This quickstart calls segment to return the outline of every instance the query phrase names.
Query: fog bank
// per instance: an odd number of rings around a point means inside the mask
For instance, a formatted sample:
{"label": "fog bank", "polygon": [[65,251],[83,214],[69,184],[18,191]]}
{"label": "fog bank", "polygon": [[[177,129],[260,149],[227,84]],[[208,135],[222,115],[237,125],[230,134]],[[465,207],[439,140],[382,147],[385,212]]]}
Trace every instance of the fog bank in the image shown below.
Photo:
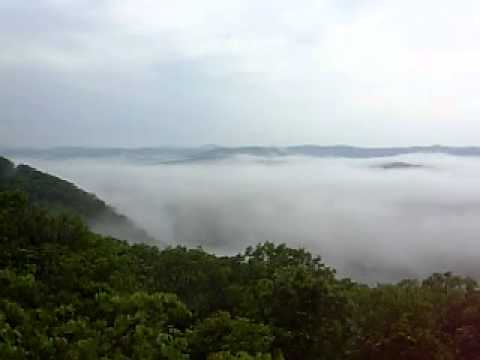
{"label": "fog bank", "polygon": [[[411,155],[392,158],[363,160],[288,158],[275,162],[245,157],[230,160],[204,163],[168,165],[148,165],[111,159],[63,160],[15,159],[71,181],[88,191],[95,193],[163,242],[174,245],[201,246],[207,250],[222,254],[229,254],[243,251],[246,246],[268,241],[306,248],[319,255],[342,275],[369,282],[393,280],[409,276],[423,276],[433,272],[450,271],[477,276],[480,272],[477,262],[480,251],[480,159],[432,155]],[[417,168],[387,169],[377,166],[390,161],[410,162],[425,165]]]}

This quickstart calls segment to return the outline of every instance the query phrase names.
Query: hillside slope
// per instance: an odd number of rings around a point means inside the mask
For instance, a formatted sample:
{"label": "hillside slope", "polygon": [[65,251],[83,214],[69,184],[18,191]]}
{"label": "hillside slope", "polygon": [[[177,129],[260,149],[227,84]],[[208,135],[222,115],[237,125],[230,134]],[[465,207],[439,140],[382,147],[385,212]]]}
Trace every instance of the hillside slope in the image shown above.
{"label": "hillside slope", "polygon": [[34,204],[46,208],[53,213],[67,212],[80,216],[96,233],[134,242],[152,243],[156,241],[124,215],[119,214],[112,208],[93,194],[86,192],[69,182],[54,176],[39,171],[27,165],[16,165],[6,158],[0,157],[0,191],[19,190],[25,192]]}

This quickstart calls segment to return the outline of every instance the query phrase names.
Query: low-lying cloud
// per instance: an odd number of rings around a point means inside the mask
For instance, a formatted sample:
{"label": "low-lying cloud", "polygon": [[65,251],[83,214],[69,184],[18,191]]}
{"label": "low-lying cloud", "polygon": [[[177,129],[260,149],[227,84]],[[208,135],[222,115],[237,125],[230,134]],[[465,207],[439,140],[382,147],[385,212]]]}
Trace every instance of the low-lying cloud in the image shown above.
{"label": "low-lying cloud", "polygon": [[[43,170],[72,181],[108,202],[163,242],[174,245],[201,246],[207,250],[222,254],[230,254],[245,250],[246,246],[268,241],[306,248],[320,256],[343,275],[370,282],[393,280],[411,276],[424,276],[434,272],[452,271],[476,276],[480,274],[477,264],[480,253],[480,159],[424,155],[412,155],[386,159],[357,160],[289,158],[281,162],[270,162],[247,158],[205,163],[173,165],[144,165],[109,159],[92,160],[54,161],[26,159],[20,160]],[[375,166],[389,161],[403,161],[427,165],[421,168],[387,169]]]}

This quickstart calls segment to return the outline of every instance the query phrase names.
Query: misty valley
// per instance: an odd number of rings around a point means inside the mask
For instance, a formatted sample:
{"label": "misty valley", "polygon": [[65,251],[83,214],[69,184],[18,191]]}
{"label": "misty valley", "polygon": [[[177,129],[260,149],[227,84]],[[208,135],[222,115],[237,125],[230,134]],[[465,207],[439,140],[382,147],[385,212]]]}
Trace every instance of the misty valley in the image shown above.
{"label": "misty valley", "polygon": [[0,357],[7,359],[53,358],[74,359],[475,359],[480,351],[480,296],[477,283],[479,275],[480,156],[439,151],[374,150],[335,151],[294,154],[288,149],[223,149],[204,147],[183,149],[99,149],[3,150],[10,159],[0,157]]}
{"label": "misty valley", "polygon": [[480,1],[388,0],[202,0],[0,0],[0,360],[480,360],[480,66]]}
{"label": "misty valley", "polygon": [[[270,148],[202,148],[182,149],[57,149],[41,152],[16,151],[12,153],[13,159],[62,177],[95,194],[133,221],[153,239],[139,239],[150,243],[157,241],[162,245],[198,247],[220,255],[233,255],[250,246],[267,241],[306,249],[320,255],[342,275],[372,284],[387,281],[397,281],[406,277],[423,277],[435,272],[451,271],[472,276],[480,275],[476,259],[480,252],[477,235],[480,231],[480,223],[474,220],[480,215],[480,191],[477,185],[480,175],[480,158],[475,157],[476,149],[472,149],[463,156],[461,149],[451,148],[444,152],[437,148],[361,149],[311,147],[298,156],[298,150]],[[137,241],[135,236],[116,227],[97,221],[97,229],[102,226],[117,230],[112,235],[126,240]]]}

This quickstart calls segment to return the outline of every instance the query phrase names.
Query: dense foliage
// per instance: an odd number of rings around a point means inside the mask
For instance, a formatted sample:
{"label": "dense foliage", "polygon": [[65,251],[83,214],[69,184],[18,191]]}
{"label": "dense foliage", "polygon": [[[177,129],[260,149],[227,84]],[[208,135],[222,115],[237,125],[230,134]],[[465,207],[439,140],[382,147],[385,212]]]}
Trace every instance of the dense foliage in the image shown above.
{"label": "dense foliage", "polygon": [[305,250],[265,243],[232,257],[217,257],[199,249],[169,248],[162,250],[146,245],[132,245],[90,232],[80,219],[69,215],[55,214],[31,205],[24,194],[19,192],[0,192],[0,359],[264,359],[477,359],[480,352],[480,295],[473,280],[446,274],[435,274],[423,281],[406,280],[394,285],[369,287],[338,279],[333,271]]}
{"label": "dense foliage", "polygon": [[146,232],[139,228],[129,219],[119,214],[112,208],[93,194],[86,192],[69,182],[54,176],[39,171],[27,165],[20,165],[16,166],[8,159],[0,157],[0,191],[6,191],[19,190],[27,193],[30,199],[35,204],[47,208],[50,212],[61,213],[66,212],[79,216],[96,232],[131,241],[149,243],[154,241]]}

